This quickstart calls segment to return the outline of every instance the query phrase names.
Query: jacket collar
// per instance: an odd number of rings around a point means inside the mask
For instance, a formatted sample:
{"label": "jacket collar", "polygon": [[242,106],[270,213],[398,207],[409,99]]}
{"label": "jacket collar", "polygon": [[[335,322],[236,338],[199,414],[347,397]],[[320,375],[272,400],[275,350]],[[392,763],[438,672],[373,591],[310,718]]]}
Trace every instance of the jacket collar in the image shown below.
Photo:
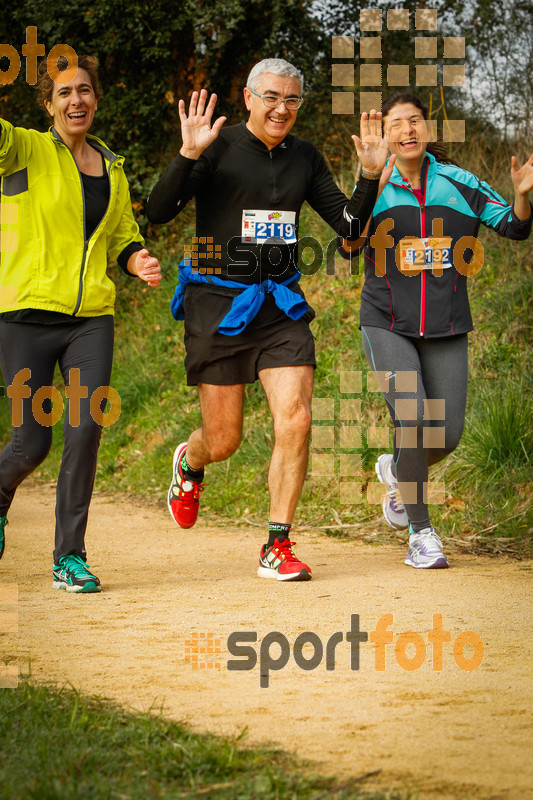
{"label": "jacket collar", "polygon": [[289,134],[277,145],[271,150],[248,128],[244,119],[241,124],[249,139],[256,147],[262,151],[273,152],[280,150],[285,150],[289,148],[292,140],[291,134]]}
{"label": "jacket collar", "polygon": [[[87,134],[87,139],[90,140],[91,145],[100,152],[111,165],[115,160],[119,159],[123,160],[123,157],[114,153],[106,146],[104,142],[94,135]],[[53,126],[49,128],[49,132],[54,140],[59,143],[66,145],[59,134]]]}
{"label": "jacket collar", "polygon": [[[422,167],[422,183],[424,183],[424,176],[427,172],[426,179],[432,177],[436,168],[436,159],[431,153],[427,152]],[[395,163],[389,182],[399,185],[402,185],[403,179]],[[387,159],[387,165],[389,160]]]}

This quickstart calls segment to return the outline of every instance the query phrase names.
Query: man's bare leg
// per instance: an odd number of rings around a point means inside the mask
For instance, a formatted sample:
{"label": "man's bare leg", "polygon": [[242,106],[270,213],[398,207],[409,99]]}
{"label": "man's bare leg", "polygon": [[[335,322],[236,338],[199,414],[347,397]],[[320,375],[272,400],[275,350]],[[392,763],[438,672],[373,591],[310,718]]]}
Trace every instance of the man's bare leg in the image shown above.
{"label": "man's bare leg", "polygon": [[268,481],[270,496],[270,519],[280,523],[292,524],[295,511],[305,478],[308,461],[309,437],[311,422],[311,411],[310,407],[313,388],[314,370],[311,365],[263,369],[259,372],[259,377],[268,400],[273,419],[275,440],[269,471]]}
{"label": "man's bare leg", "polygon": [[225,460],[239,447],[242,432],[244,385],[221,386],[206,384],[198,384],[199,395],[203,426],[192,433],[187,444],[183,443],[176,448],[173,459],[173,478],[169,489],[168,500],[169,511],[175,522],[182,528],[190,528],[196,523],[199,507],[199,495],[203,488],[203,467],[211,462]]}
{"label": "man's bare leg", "polygon": [[201,412],[202,416],[202,427],[194,431],[189,437],[186,456],[187,462],[190,467],[198,470],[210,463],[225,460],[238,449],[242,437],[244,385],[215,385],[200,383],[198,387]]}

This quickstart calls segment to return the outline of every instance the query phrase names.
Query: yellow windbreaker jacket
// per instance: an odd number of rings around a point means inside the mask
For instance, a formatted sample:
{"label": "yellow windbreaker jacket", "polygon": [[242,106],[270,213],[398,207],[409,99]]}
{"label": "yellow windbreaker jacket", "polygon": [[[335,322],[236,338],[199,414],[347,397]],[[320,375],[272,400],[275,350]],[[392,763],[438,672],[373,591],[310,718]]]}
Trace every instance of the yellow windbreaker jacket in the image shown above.
{"label": "yellow windbreaker jacket", "polygon": [[53,128],[45,133],[13,126],[0,118],[0,174],[1,178],[0,233],[0,312],[33,308],[89,317],[113,313],[115,294],[114,284],[107,275],[108,254],[115,260],[130,243],[143,241],[133,216],[128,183],[123,170],[123,157],[112,153],[102,141],[93,136],[87,136],[91,143],[103,154],[110,181],[110,199],[106,213],[88,241],[84,235],[84,202],[81,176],[72,154]]}

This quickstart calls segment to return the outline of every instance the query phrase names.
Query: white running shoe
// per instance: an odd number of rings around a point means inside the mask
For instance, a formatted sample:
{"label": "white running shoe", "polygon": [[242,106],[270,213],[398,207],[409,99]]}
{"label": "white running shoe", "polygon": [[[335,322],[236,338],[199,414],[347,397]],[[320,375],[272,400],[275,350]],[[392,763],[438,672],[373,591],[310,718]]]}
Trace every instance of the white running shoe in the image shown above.
{"label": "white running shoe", "polygon": [[379,481],[387,486],[388,495],[383,501],[382,506],[384,518],[391,527],[398,530],[402,530],[408,528],[409,524],[409,520],[398,490],[398,482],[392,472],[392,468],[393,454],[381,454],[375,465],[375,470]]}
{"label": "white running shoe", "polygon": [[408,554],[405,560],[405,564],[416,568],[443,569],[449,567],[448,561],[442,551],[442,543],[440,538],[431,526],[423,529],[419,532],[414,532],[410,527],[409,547]]}

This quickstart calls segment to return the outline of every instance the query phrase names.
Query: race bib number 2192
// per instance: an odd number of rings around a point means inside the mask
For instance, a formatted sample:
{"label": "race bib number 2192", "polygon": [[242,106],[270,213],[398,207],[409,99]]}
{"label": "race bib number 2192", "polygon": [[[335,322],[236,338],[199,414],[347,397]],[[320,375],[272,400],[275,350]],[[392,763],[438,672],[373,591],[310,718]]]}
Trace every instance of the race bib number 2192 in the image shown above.
{"label": "race bib number 2192", "polygon": [[400,258],[400,266],[401,272],[407,275],[415,275],[424,270],[431,270],[437,275],[442,275],[442,269],[452,268],[451,253],[451,237],[433,237],[418,239],[407,237],[400,241],[398,247]]}

